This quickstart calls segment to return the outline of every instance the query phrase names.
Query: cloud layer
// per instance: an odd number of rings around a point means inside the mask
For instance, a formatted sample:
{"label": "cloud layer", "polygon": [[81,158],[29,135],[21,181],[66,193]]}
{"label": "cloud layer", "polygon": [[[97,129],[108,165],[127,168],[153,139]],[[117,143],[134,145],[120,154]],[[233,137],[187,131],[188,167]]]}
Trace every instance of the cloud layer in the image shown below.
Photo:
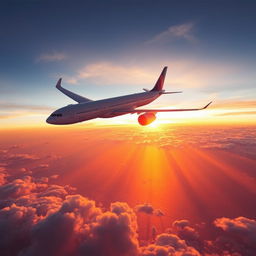
{"label": "cloud layer", "polygon": [[[219,169],[211,171],[201,158],[200,163],[205,167],[196,173],[190,165],[190,156],[180,160],[187,163],[183,176],[178,165],[173,162],[172,169],[168,169],[168,173],[174,172],[178,177],[156,175],[155,168],[158,174],[162,174],[161,163],[167,159],[163,152],[168,152],[169,159],[181,153],[176,149],[184,147],[185,140],[192,158],[208,157],[207,152],[215,152],[215,149],[221,150],[221,155],[226,155],[225,150],[238,154],[239,159],[247,159],[252,165],[254,156],[245,150],[255,147],[254,129],[249,127],[241,129],[228,127],[228,137],[224,136],[227,130],[219,128],[205,130],[191,127],[177,131],[170,127],[159,134],[134,130],[134,131],[106,129],[103,137],[102,130],[96,131],[85,130],[69,132],[72,139],[65,150],[63,146],[63,136],[66,132],[57,132],[61,143],[56,147],[57,133],[47,134],[37,132],[26,137],[24,131],[14,135],[10,131],[7,144],[7,136],[2,136],[0,152],[0,236],[0,255],[19,256],[35,255],[94,256],[108,255],[119,256],[196,256],[200,255],[215,256],[255,256],[256,219],[251,215],[254,211],[253,206],[244,211],[244,214],[237,214],[237,207],[241,208],[242,201],[253,201],[254,187],[247,187],[251,193],[246,193],[241,187],[247,183],[241,184],[236,181],[247,182],[253,185],[254,173],[241,161],[243,172],[236,176],[237,169],[231,169],[231,183],[227,182],[228,169],[227,162],[215,162],[216,158],[211,158],[215,165],[220,164],[226,172],[222,174]],[[134,171],[139,174],[132,180],[134,164],[119,165],[115,162],[110,162],[110,170],[107,165],[110,155],[121,156],[124,152],[122,147],[130,142],[138,155],[142,149],[145,159],[139,157],[140,167]],[[205,206],[212,207],[211,212],[221,205],[219,201],[230,202],[233,195],[235,203],[234,213],[223,214],[221,208],[214,217],[206,216]],[[186,211],[190,206],[199,208],[196,221],[184,216],[170,216],[172,212],[185,213],[177,209],[181,203]],[[151,200],[142,200],[138,191],[148,191],[147,183],[151,184],[159,195],[154,195],[157,200],[157,207]],[[159,153],[159,163],[153,166],[146,161],[150,152]],[[114,193],[120,195],[132,193],[132,202],[127,203],[112,197]],[[75,165],[70,156],[76,157],[75,162],[82,157],[87,166],[80,172],[75,172],[79,165]],[[209,178],[216,198],[206,197],[206,201],[200,201],[207,192]],[[77,184],[88,189],[78,191],[66,183],[74,179],[77,174]],[[190,189],[185,179],[186,175],[191,175],[196,186]],[[95,167],[96,163],[90,162],[90,158],[95,158],[97,154],[97,163],[101,168],[103,163],[107,171]],[[182,186],[172,183],[164,183],[164,179],[174,180],[178,178]],[[218,190],[227,192],[231,190],[230,194],[220,193],[227,200],[218,197]],[[96,144],[103,145],[94,152],[91,143]],[[178,186],[172,195],[167,187]],[[182,188],[189,200],[182,201]],[[129,183],[135,182],[130,190],[125,181]],[[195,156],[192,146],[201,154]],[[197,190],[199,182],[202,186],[203,190]],[[167,195],[159,194],[166,189]],[[105,150],[112,146],[111,153]],[[117,179],[110,181],[113,174]],[[88,199],[87,194],[96,200]],[[226,186],[228,190],[219,190]],[[239,194],[234,192],[234,185]],[[125,151],[129,157],[131,152]],[[220,181],[214,178],[221,177]],[[245,158],[246,153],[250,159]],[[122,184],[117,187],[115,183]],[[130,143],[125,149],[130,148]],[[59,155],[54,155],[57,150]]]}
{"label": "cloud layer", "polygon": [[[2,191],[8,188],[11,193],[2,194],[2,204],[0,212],[0,233],[5,235],[0,244],[1,255],[96,255],[185,255],[198,256],[206,248],[196,248],[188,244],[192,240],[198,240],[198,235],[194,228],[189,227],[189,222],[186,220],[175,221],[173,225],[177,232],[169,230],[168,232],[157,235],[155,241],[145,246],[139,246],[139,241],[137,233],[137,219],[133,210],[125,203],[118,202],[110,204],[110,209],[106,210],[96,206],[95,202],[80,195],[69,194],[67,190],[63,187],[57,186],[52,186],[46,183],[40,183],[31,177],[27,176],[19,180],[15,180],[2,186]],[[253,250],[255,231],[255,221],[242,217],[233,220],[226,218],[216,220],[215,225],[228,232],[235,231],[235,234],[241,232],[241,235],[247,235],[244,241],[244,245]],[[227,230],[227,226],[233,222],[231,230]],[[240,228],[241,223],[248,225]]]}
{"label": "cloud layer", "polygon": [[[84,255],[97,256],[105,255],[114,256],[167,256],[236,255],[253,256],[256,252],[256,220],[244,217],[230,218],[225,217],[216,219],[211,227],[213,236],[210,241],[202,235],[208,230],[203,226],[192,226],[188,220],[177,220],[161,234],[156,230],[152,241],[144,241],[142,245],[138,235],[137,217],[134,211],[127,203],[121,202],[111,203],[108,209],[98,206],[96,202],[78,194],[70,187],[50,184],[47,179],[35,178],[31,176],[24,176],[18,179],[9,176],[8,181],[3,179],[0,188],[1,199],[0,204],[0,234],[4,234],[0,241],[0,253],[4,256],[10,256],[19,255],[23,256],[42,255],[61,255],[65,256],[74,255],[80,256]],[[148,204],[142,204],[135,207],[136,211],[143,212],[152,216],[156,211],[153,206]],[[7,172],[2,168],[1,173],[4,178]]]}
{"label": "cloud layer", "polygon": [[78,75],[75,78],[76,80],[87,79],[91,80],[99,84],[106,85],[115,84],[113,85],[122,84],[147,84],[147,83],[151,84],[158,78],[152,75],[149,71],[143,68],[136,66],[129,66],[119,65],[114,63],[101,61],[103,62],[98,62],[89,64],[85,66],[78,71]]}

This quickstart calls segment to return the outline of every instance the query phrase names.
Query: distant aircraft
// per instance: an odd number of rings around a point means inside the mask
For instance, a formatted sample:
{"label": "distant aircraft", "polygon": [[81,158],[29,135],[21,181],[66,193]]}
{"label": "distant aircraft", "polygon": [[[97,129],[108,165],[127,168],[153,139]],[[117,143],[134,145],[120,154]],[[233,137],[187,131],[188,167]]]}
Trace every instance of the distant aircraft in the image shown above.
{"label": "distant aircraft", "polygon": [[138,113],[138,121],[140,125],[144,126],[153,122],[156,118],[156,112],[163,112],[186,111],[193,111],[205,109],[212,103],[210,102],[204,108],[184,109],[136,109],[138,107],[149,104],[163,94],[181,93],[181,91],[167,92],[163,89],[164,80],[167,71],[167,67],[164,68],[152,90],[142,89],[146,92],[132,94],[123,96],[110,98],[94,101],[76,94],[66,89],[61,86],[61,78],[57,81],[56,88],[60,91],[77,102],[77,104],[72,104],[61,108],[55,111],[47,118],[46,122],[50,124],[61,125],[72,124],[98,118],[109,118],[122,115]]}

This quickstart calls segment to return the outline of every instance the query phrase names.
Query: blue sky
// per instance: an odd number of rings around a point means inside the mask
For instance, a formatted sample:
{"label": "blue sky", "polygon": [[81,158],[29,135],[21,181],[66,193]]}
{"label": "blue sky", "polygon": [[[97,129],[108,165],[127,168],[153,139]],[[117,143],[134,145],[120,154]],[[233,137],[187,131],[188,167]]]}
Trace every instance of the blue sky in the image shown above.
{"label": "blue sky", "polygon": [[192,102],[204,102],[214,96],[217,101],[230,100],[239,100],[250,101],[255,99],[256,30],[255,1],[150,1],[71,1],[11,0],[0,2],[0,29],[1,33],[0,56],[0,101],[2,110],[1,121],[9,122],[13,112],[18,113],[20,109],[30,112],[32,106],[46,106],[39,111],[48,114],[47,108],[56,108],[72,102],[53,88],[57,79],[61,76],[66,87],[89,97],[96,99],[136,92],[144,87],[151,88],[163,66],[169,65],[166,89],[180,89],[187,93],[182,96],[167,96],[159,101],[161,105],[170,101],[174,104]]}

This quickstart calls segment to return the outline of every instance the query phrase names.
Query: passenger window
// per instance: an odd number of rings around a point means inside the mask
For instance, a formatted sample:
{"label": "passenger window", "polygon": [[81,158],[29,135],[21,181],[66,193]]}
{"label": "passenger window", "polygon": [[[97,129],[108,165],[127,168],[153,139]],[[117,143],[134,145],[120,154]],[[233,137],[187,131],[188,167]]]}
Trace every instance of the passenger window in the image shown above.
{"label": "passenger window", "polygon": [[57,116],[55,117],[61,117],[63,115],[61,114],[51,114],[52,118],[53,117]]}

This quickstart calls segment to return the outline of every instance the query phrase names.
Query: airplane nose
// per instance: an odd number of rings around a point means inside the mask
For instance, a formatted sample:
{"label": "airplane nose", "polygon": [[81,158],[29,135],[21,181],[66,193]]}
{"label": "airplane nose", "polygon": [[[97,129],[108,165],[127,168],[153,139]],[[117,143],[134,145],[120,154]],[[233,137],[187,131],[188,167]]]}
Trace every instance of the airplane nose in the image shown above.
{"label": "airplane nose", "polygon": [[53,124],[53,122],[52,117],[48,117],[46,120],[47,123],[49,124]]}

